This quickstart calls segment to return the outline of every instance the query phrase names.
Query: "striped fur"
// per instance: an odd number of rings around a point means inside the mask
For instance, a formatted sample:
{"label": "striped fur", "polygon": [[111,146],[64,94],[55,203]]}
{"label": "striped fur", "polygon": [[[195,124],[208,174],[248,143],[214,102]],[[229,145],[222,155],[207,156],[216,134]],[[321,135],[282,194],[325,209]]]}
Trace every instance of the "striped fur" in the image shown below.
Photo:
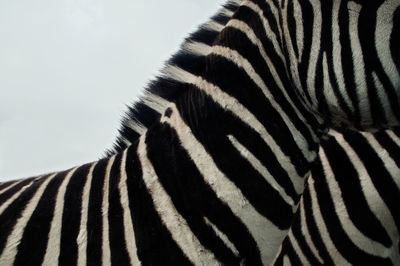
{"label": "striped fur", "polygon": [[[293,218],[302,217],[302,208],[297,212],[298,203],[306,210],[306,204],[316,205],[321,203],[313,182],[305,182],[313,166],[313,180],[318,181],[318,166],[328,175],[339,168],[329,166],[333,159],[327,159],[335,148],[324,149],[337,139],[344,145],[349,141],[338,133],[332,133],[319,153],[320,163],[315,166],[320,140],[330,125],[343,125],[348,127],[370,129],[398,124],[398,61],[390,62],[387,51],[396,40],[388,40],[384,35],[376,52],[383,69],[360,73],[358,67],[373,67],[363,58],[358,38],[350,34],[349,51],[361,52],[354,56],[354,69],[342,68],[354,76],[355,83],[350,82],[346,72],[344,84],[333,84],[329,75],[337,75],[338,65],[332,66],[329,42],[329,21],[318,31],[317,23],[334,11],[342,11],[342,4],[329,11],[325,2],[321,11],[318,2],[302,3],[278,3],[274,1],[245,1],[224,27],[210,21],[212,46],[190,40],[183,45],[184,54],[199,54],[193,71],[174,63],[166,66],[163,77],[154,83],[170,85],[169,91],[155,85],[145,94],[125,120],[115,153],[99,161],[62,172],[0,185],[0,265],[76,264],[113,265],[141,264],[172,265],[190,264],[201,265],[271,264],[277,257],[277,262],[292,262],[300,253],[290,254],[290,247],[300,250],[296,243],[300,238],[292,226]],[[357,29],[358,19],[365,15],[360,5],[351,2],[344,6],[357,14],[343,15],[352,30]],[[390,245],[384,237],[366,236],[386,246],[396,247],[396,234],[390,234]],[[385,1],[379,14],[397,14],[393,2]],[[398,30],[398,23],[391,28],[383,16],[377,25],[390,33]],[[349,93],[350,104],[344,104],[337,99],[339,90]],[[397,229],[384,214],[385,225],[377,226],[383,231]],[[369,140],[369,144],[379,149],[371,134],[359,135],[349,138],[354,141],[361,136]],[[316,256],[323,262],[336,259],[324,255],[323,247]],[[327,178],[328,190],[336,192],[334,180]],[[133,122],[130,115],[139,111],[139,120]],[[348,158],[350,162],[363,154],[355,153]],[[373,101],[380,97],[382,108]],[[345,152],[350,153],[355,145],[347,147]],[[225,10],[225,20],[232,12]],[[148,124],[142,123],[148,113]],[[388,131],[393,140],[398,136]],[[396,170],[386,164],[384,169]],[[383,76],[390,82],[383,84]],[[317,220],[324,224],[325,217]],[[172,61],[178,62],[179,54]],[[369,77],[375,77],[374,84]],[[306,245],[300,248],[314,248]]]}
{"label": "striped fur", "polygon": [[276,264],[281,265],[287,262],[294,265],[318,265],[322,264],[337,265],[400,265],[400,209],[397,203],[400,199],[400,130],[391,131],[385,131],[373,134],[367,133],[347,132],[341,133],[332,131],[327,139],[322,142],[322,147],[319,153],[319,159],[313,170],[299,208],[288,235],[282,246],[280,254],[277,259]]}

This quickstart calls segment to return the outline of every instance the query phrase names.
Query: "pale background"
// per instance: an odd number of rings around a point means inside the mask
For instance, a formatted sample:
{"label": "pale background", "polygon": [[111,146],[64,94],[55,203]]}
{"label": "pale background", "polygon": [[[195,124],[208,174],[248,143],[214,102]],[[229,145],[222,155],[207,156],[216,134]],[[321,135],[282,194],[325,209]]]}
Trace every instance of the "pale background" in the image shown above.
{"label": "pale background", "polygon": [[177,50],[184,37],[212,15],[224,1],[220,0],[96,0],[14,0],[12,1],[0,1],[0,181],[65,169],[80,164],[96,160],[103,155],[105,150],[111,147],[117,133],[121,116],[125,109],[125,104],[130,104],[149,79],[155,75],[167,58]]}

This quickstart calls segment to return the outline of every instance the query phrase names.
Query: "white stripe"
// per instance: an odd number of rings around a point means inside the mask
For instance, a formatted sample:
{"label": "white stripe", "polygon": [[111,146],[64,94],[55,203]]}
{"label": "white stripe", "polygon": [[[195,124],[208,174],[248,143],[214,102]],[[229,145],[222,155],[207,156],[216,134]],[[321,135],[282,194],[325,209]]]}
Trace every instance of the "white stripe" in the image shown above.
{"label": "white stripe", "polygon": [[294,202],[293,198],[288,195],[285,191],[285,190],[276,180],[270,173],[266,167],[245,147],[232,135],[228,135],[228,137],[232,144],[240,153],[253,167],[257,172],[263,176],[265,180],[269,183],[274,190],[277,191],[282,198],[285,202],[293,207],[293,212],[295,212],[297,208],[297,206]]}
{"label": "white stripe", "polygon": [[[285,88],[276,70],[274,65],[271,61],[267,54],[261,41],[257,37],[254,32],[252,28],[242,21],[235,19],[231,19],[228,24],[230,27],[234,28],[243,32],[254,45],[258,47],[260,53],[268,67],[268,69],[273,77],[276,84],[280,89],[285,98],[298,116],[304,123],[313,138],[314,141],[317,142],[318,138],[310,127],[301,113],[294,104],[289,96],[286,91],[287,88]],[[266,92],[266,86],[264,83],[265,87],[261,87],[265,96],[266,94],[271,95]],[[239,66],[242,67],[240,62],[233,61]],[[230,60],[227,56],[221,55]],[[215,47],[220,47],[219,45]]]}
{"label": "white stripe", "polygon": [[[142,135],[146,132],[147,128],[142,124],[138,121],[136,121],[131,119],[127,119],[123,122],[123,126],[124,125],[128,127],[140,135]],[[131,144],[131,142],[128,143]]]}
{"label": "white stripe", "polygon": [[304,137],[294,125],[292,121],[281,107],[276,101],[273,96],[268,89],[266,85],[247,59],[243,57],[236,51],[226,47],[218,46],[214,46],[212,53],[219,55],[229,60],[234,63],[239,67],[243,68],[247,74],[253,81],[262,91],[265,96],[269,101],[274,109],[277,111],[288,128],[294,140],[308,162],[312,162],[316,156],[316,151],[308,151],[308,144]]}
{"label": "white stripe", "polygon": [[312,42],[310,50],[309,65],[307,72],[307,86],[306,90],[308,91],[311,98],[313,107],[317,110],[318,104],[318,100],[316,95],[315,80],[317,65],[321,43],[320,44],[321,38],[322,17],[321,4],[319,0],[309,0],[313,8],[313,27]]}
{"label": "white stripe", "polygon": [[303,41],[304,37],[303,16],[301,6],[297,0],[293,2],[294,8],[294,14],[293,15],[296,22],[296,36],[298,52],[298,62],[301,63],[302,54],[303,54],[304,45]]}
{"label": "white stripe", "polygon": [[[377,154],[384,165],[386,170],[388,171],[392,178],[394,183],[396,184],[398,189],[400,190],[400,170],[393,158],[391,156],[386,149],[384,149],[376,139],[373,134],[365,132],[360,132],[368,142],[371,146],[377,153]],[[394,158],[398,160],[400,158]]]}
{"label": "white stripe", "polygon": [[201,78],[200,77],[195,85],[208,95],[217,103],[223,108],[228,110],[234,114],[260,135],[260,136],[271,149],[276,158],[291,179],[297,193],[301,195],[304,189],[305,181],[303,177],[298,176],[297,172],[292,163],[289,157],[285,155],[275,141],[269,134],[264,127],[250,111],[245,108],[242,104],[228,94],[224,92],[218,87],[206,81]]}
{"label": "white stripe", "polygon": [[343,68],[342,63],[342,49],[340,41],[339,13],[340,8],[341,4],[341,0],[333,0],[332,19],[332,44],[333,46],[331,63],[333,64],[333,68],[340,93],[344,100],[347,106],[353,112],[355,111],[351,100],[348,94],[344,80]]}
{"label": "white stripe", "polygon": [[294,233],[290,230],[288,234],[288,239],[289,239],[292,246],[294,250],[294,251],[299,258],[303,266],[304,265],[311,265],[310,263],[305,256],[297,240],[293,234]]}
{"label": "white stripe", "polygon": [[54,265],[58,264],[58,260],[60,252],[60,244],[61,236],[62,220],[64,205],[64,199],[67,185],[69,184],[70,179],[78,167],[77,167],[68,171],[61,184],[58,190],[57,195],[55,201],[55,205],[49,233],[48,239],[45,256],[43,261],[43,265]]}
{"label": "white stripe", "polygon": [[400,139],[394,132],[390,130],[387,130],[385,131],[388,136],[396,143],[399,148],[400,146]]}
{"label": "white stripe", "polygon": [[339,110],[340,106],[337,98],[335,93],[334,92],[329,75],[329,67],[328,67],[326,51],[324,51],[323,54],[322,62],[323,72],[323,90],[324,96],[328,105],[329,111],[334,115],[338,113],[339,113],[340,116],[342,112],[337,110],[338,108]]}
{"label": "white stripe", "polygon": [[165,122],[175,129],[181,143],[182,147],[186,150],[207,184],[213,189],[219,199],[228,205],[232,211],[243,223],[248,229],[250,233],[255,240],[260,251],[262,262],[266,265],[272,262],[287,232],[287,230],[281,230],[266,218],[259,213],[248,201],[241,191],[216,165],[213,159],[197,139],[193,135],[190,128],[184,122],[180,116],[175,105],[171,104],[172,113],[170,117],[163,116],[160,122]]}
{"label": "white stripe", "polygon": [[10,184],[1,190],[0,191],[0,195],[9,190],[10,189],[23,181],[24,181],[24,179],[20,179],[22,180],[15,181],[11,184]]}
{"label": "white stripe", "polygon": [[365,67],[361,45],[358,34],[358,24],[359,14],[362,6],[352,1],[347,2],[347,6],[349,13],[349,30],[351,50],[353,58],[352,57],[354,67],[353,71],[355,79],[356,88],[355,89],[359,100],[358,105],[360,109],[361,119],[361,124],[364,124],[368,126],[372,124],[372,121],[370,105],[368,96],[365,71]]}
{"label": "white stripe", "polygon": [[308,181],[311,200],[312,215],[317,226],[321,239],[325,246],[328,253],[332,260],[334,265],[351,265],[340,253],[336,248],[336,246],[330,237],[330,235],[320,211],[320,208],[316,194],[314,184],[314,180],[310,179]]}
{"label": "white stripe", "polygon": [[[273,32],[271,28],[268,20],[264,18],[263,13],[264,13],[262,9],[256,4],[255,3],[250,1],[246,1],[243,5],[249,8],[257,14],[262,22],[265,32],[265,33],[268,38],[272,43],[274,48],[274,53],[275,51],[284,63],[285,59],[280,46],[276,35],[275,32]],[[231,20],[228,24],[228,25],[232,25],[232,20],[237,20],[235,19],[231,19]],[[244,23],[243,21],[240,22]]]}
{"label": "white stripe", "polygon": [[96,163],[93,163],[90,168],[88,173],[86,177],[86,181],[83,189],[82,196],[81,212],[80,223],[80,230],[77,237],[76,241],[78,246],[78,265],[81,266],[87,265],[86,264],[87,253],[86,255],[87,248],[87,238],[88,238],[87,234],[88,207],[89,203],[90,191],[93,174],[94,167],[96,166]]}
{"label": "white stripe", "polygon": [[121,136],[120,139],[124,144],[126,147],[129,147],[132,143],[126,138]]}
{"label": "white stripe", "polygon": [[130,208],[129,204],[129,200],[127,184],[126,162],[127,154],[127,150],[124,150],[122,156],[120,172],[120,176],[119,189],[121,198],[120,199],[121,205],[123,209],[123,214],[124,234],[126,246],[130,260],[130,265],[141,265],[137,253],[136,241],[132,221],[132,217]]}
{"label": "white stripe", "polygon": [[[381,223],[394,243],[398,243],[398,239],[399,233],[395,224],[394,219],[389,209],[386,204],[381,197],[379,193],[376,189],[363,163],[360,159],[358,155],[340,133],[331,130],[330,134],[335,137],[338,142],[343,148],[350,160],[358,174],[362,190],[362,191],[370,209]],[[390,255],[394,256],[398,254],[397,250]]]}
{"label": "white stripe", "polygon": [[190,54],[198,55],[203,56],[207,56],[210,52],[212,48],[212,47],[204,43],[195,41],[188,41],[184,43],[181,48],[186,52]]}
{"label": "white stripe", "polygon": [[146,135],[140,137],[138,147],[138,154],[140,162],[142,166],[143,176],[143,180],[152,197],[154,205],[161,219],[173,238],[186,256],[194,265],[215,265],[217,262],[213,254],[203,246],[201,244],[188,225],[186,221],[175,208],[173,203],[169,196],[160,183],[157,175],[150,160],[147,157],[145,139]]}
{"label": "white stripe", "polygon": [[221,8],[218,12],[218,14],[220,14],[224,15],[228,17],[231,17],[233,14],[233,12],[225,8]]}
{"label": "white stripe", "polygon": [[[400,87],[400,74],[397,68],[392,56],[390,47],[391,43],[391,38],[393,34],[393,22],[394,12],[399,8],[400,4],[399,0],[385,0],[382,4],[378,9],[376,18],[375,41],[375,45],[377,53],[385,72],[388,76],[395,90]],[[399,98],[399,92],[397,89],[397,95]]]}
{"label": "white stripe", "polygon": [[206,224],[210,226],[214,231],[216,234],[224,243],[233,253],[234,255],[238,256],[240,255],[238,251],[234,245],[224,233],[219,230],[217,226],[212,223],[207,217],[203,217]]}
{"label": "white stripe", "polygon": [[212,31],[221,32],[223,30],[224,26],[225,25],[222,25],[212,20],[211,21],[206,23],[202,25],[201,24],[201,28],[207,29]]}
{"label": "white stripe", "polygon": [[398,119],[392,113],[392,109],[391,111],[389,102],[390,104],[389,96],[388,96],[384,87],[375,71],[373,71],[372,74],[373,79],[376,90],[376,94],[379,102],[379,106],[383,108],[385,116],[388,121],[386,122],[390,125],[399,123]]}
{"label": "white stripe", "polygon": [[168,64],[163,68],[162,72],[165,76],[171,79],[175,80],[179,82],[186,83],[194,83],[196,76],[189,72],[185,70],[174,65]]}
{"label": "white stripe", "polygon": [[[141,99],[142,102],[152,109],[156,111],[161,114],[165,111],[166,107],[167,106],[169,102],[163,98],[148,91],[146,91]],[[168,69],[168,65],[164,68],[167,69]],[[164,69],[161,71],[164,72]]]}
{"label": "white stripe", "polygon": [[109,193],[110,173],[116,156],[111,156],[108,160],[105,172],[105,175],[103,187],[102,210],[102,265],[111,265],[111,254],[109,236],[109,222],[108,218],[109,206]]}
{"label": "white stripe", "polygon": [[294,50],[294,43],[296,43],[296,40],[292,40],[290,33],[295,29],[289,28],[289,24],[288,20],[292,18],[292,13],[290,18],[288,18],[288,6],[289,2],[285,0],[285,5],[282,9],[282,21],[283,19],[282,28],[283,34],[285,39],[283,41],[287,51],[286,56],[289,60],[285,63],[288,74],[294,81],[296,87],[306,104],[313,105],[309,101],[305,96],[305,89],[302,85],[300,77],[298,68],[299,64],[299,59]]}
{"label": "white stripe", "polygon": [[288,256],[286,254],[283,258],[283,266],[292,266],[292,264]]}
{"label": "white stripe", "polygon": [[245,1],[241,0],[229,0],[228,3],[230,4],[234,4],[239,5],[243,2]]}
{"label": "white stripe", "polygon": [[[322,266],[324,264],[324,260],[320,257],[319,252],[311,238],[311,235],[309,231],[308,226],[306,219],[305,212],[304,203],[304,199],[302,196],[300,203],[300,211],[299,209],[300,215],[300,226],[302,235],[306,241],[307,245],[315,257]],[[312,180],[312,177],[310,176],[309,180]]]}
{"label": "white stripe", "polygon": [[12,197],[11,197],[0,206],[0,216],[3,212],[3,211],[7,209],[9,205],[11,205],[25,190],[33,184],[36,180],[33,180],[28,184],[19,189],[17,192],[12,195]]}
{"label": "white stripe", "polygon": [[353,244],[365,252],[372,255],[379,257],[387,257],[388,249],[380,243],[373,240],[366,236],[355,226],[351,220],[345,203],[342,197],[341,190],[334,174],[326,156],[324,149],[321,149],[319,154],[321,159],[321,163],[326,177],[326,181],[329,188],[329,192],[331,196],[335,211],[336,215],[339,220],[343,230]]}
{"label": "white stripe", "polygon": [[23,211],[21,217],[17,221],[13,229],[12,233],[8,236],[6,244],[0,257],[0,265],[13,265],[18,249],[18,245],[20,244],[25,228],[33,213],[36,208],[38,203],[46,188],[49,183],[56,175],[56,173],[48,177],[44,181],[37,190],[32,198],[26,206],[26,207]]}

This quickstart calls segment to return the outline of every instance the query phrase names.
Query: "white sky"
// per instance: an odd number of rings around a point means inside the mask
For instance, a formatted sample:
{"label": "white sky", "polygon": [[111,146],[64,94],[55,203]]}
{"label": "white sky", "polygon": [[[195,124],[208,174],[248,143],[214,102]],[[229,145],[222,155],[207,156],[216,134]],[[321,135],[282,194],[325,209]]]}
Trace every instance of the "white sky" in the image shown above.
{"label": "white sky", "polygon": [[131,103],[150,78],[155,75],[162,64],[179,46],[184,37],[212,15],[225,0],[171,0],[167,1],[153,0],[14,0],[12,1],[0,1],[0,181],[4,180],[30,176],[63,169],[98,159],[106,149],[112,146],[126,104]]}

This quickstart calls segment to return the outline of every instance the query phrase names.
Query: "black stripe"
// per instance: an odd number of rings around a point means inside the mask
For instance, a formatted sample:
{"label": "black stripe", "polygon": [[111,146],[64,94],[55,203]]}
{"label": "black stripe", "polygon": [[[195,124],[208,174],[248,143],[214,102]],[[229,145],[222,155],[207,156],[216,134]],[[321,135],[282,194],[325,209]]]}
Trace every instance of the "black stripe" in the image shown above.
{"label": "black stripe", "polygon": [[[317,204],[315,203],[312,204],[312,199],[310,193],[311,187],[309,183],[308,184],[303,194],[304,214],[306,219],[306,223],[309,230],[310,237],[318,251],[320,257],[322,258],[325,265],[334,265],[334,264],[321,237],[321,233],[320,232],[313,213],[313,205]],[[323,169],[321,163],[318,158],[318,160],[312,170],[312,175],[318,176],[323,175]],[[309,179],[308,182],[315,182],[314,179]]]}
{"label": "black stripe", "polygon": [[206,44],[210,46],[214,43],[215,38],[219,35],[219,31],[212,30],[203,28],[200,28],[199,30],[194,33],[190,35],[189,39],[196,42],[201,42]]}
{"label": "black stripe", "polygon": [[[391,136],[389,136],[387,132],[383,131],[382,131],[375,134],[374,135],[375,138],[384,149],[388,152],[390,156],[396,164],[399,169],[400,167],[400,146],[397,145],[394,141]],[[395,131],[392,132],[395,134]]]}
{"label": "black stripe", "polygon": [[[343,200],[346,206],[351,222],[365,235],[373,240],[377,241],[388,247],[392,246],[392,241],[384,228],[371,210],[363,193],[363,189],[360,182],[359,177],[354,165],[350,161],[350,159],[340,145],[336,141],[333,137],[329,137],[329,141],[324,141],[322,145],[327,156],[327,160],[332,168],[335,180],[338,182]],[[349,132],[345,136],[351,137],[356,134]],[[327,176],[320,176],[315,179],[327,179]],[[358,153],[368,153],[368,150],[358,151]],[[374,167],[380,163],[377,161],[373,161]],[[371,176],[371,180],[377,177],[379,176]]]}
{"label": "black stripe", "polygon": [[14,265],[19,265],[23,266],[28,265],[40,265],[43,261],[47,246],[50,228],[54,213],[54,209],[59,188],[68,171],[64,171],[59,173],[50,181],[38,203],[38,204],[29,221],[24,229],[23,237],[22,237],[20,245],[18,247],[18,253],[15,260]]}
{"label": "black stripe", "polygon": [[351,101],[354,108],[354,111],[352,115],[352,120],[355,124],[356,127],[358,127],[361,120],[360,108],[359,103],[359,99],[357,95],[354,73],[354,67],[353,56],[351,48],[350,35],[355,33],[349,32],[349,12],[347,6],[347,2],[342,2],[338,11],[340,15],[338,18],[339,22],[340,34],[340,44],[344,49],[341,50],[341,59],[342,69],[346,91]]}
{"label": "black stripe", "polygon": [[220,13],[216,15],[211,18],[214,21],[222,25],[224,25],[229,21],[230,17],[229,17],[224,14],[223,14]]}
{"label": "black stripe", "polygon": [[284,249],[286,251],[284,255],[283,253],[281,257],[283,263],[283,260],[286,255],[288,260],[289,258],[290,265],[302,265],[302,264],[292,245],[292,244],[289,240],[289,238],[285,238],[287,239],[282,243],[282,249]]}
{"label": "black stripe", "polygon": [[87,232],[87,264],[96,266],[101,265],[102,259],[102,230],[103,226],[102,221],[102,206],[103,190],[105,174],[106,166],[107,168],[108,159],[101,159],[96,165],[93,171],[93,176],[90,189],[89,204],[88,209]]}
{"label": "black stripe", "polygon": [[391,213],[398,230],[400,231],[400,209],[397,202],[400,202],[400,192],[397,186],[382,162],[375,150],[371,148],[365,138],[360,134],[354,134],[352,135],[344,135],[346,141],[348,141],[360,158],[367,170],[375,187],[383,200],[385,202]]}
{"label": "black stripe", "polygon": [[[254,11],[245,6],[240,8],[236,15],[241,20],[251,27],[257,37],[261,42],[264,50],[274,66],[284,88],[279,88],[275,82],[269,67],[262,57],[257,47],[253,45],[244,33],[233,28],[227,28],[223,31],[228,31],[226,34],[231,36],[235,41],[233,44],[230,39],[222,41],[219,44],[235,49],[245,58],[249,61],[255,70],[263,80],[276,101],[288,116],[294,125],[304,136],[310,149],[314,149],[316,145],[312,140],[311,132],[300,119],[298,112],[293,109],[293,103],[306,119],[307,117],[306,112],[303,106],[299,103],[298,96],[294,94],[294,82],[289,80],[285,65],[276,52],[272,42],[265,33],[262,22]],[[292,102],[291,104],[281,90],[285,89]]]}
{"label": "black stripe", "polygon": [[277,157],[271,148],[265,142],[261,137],[259,133],[251,129],[246,125],[238,119],[228,112],[227,112],[224,119],[230,126],[226,133],[232,135],[256,157],[269,172],[271,176],[276,178],[278,182],[284,189],[287,194],[294,199],[294,202],[298,202],[301,196],[296,192],[293,184],[290,178],[288,173],[284,170],[282,166],[279,162]]}
{"label": "black stripe", "polygon": [[331,196],[326,180],[321,178],[319,179],[314,179],[315,183],[314,184],[320,211],[322,212],[323,221],[326,225],[329,235],[331,239],[342,256],[352,264],[375,265],[391,265],[390,259],[384,259],[380,257],[374,256],[365,252],[356,246],[349,237],[344,230],[342,225],[340,222],[334,206],[333,201],[334,200]]}
{"label": "black stripe", "polygon": [[109,224],[109,236],[111,252],[111,261],[112,265],[129,265],[130,261],[125,241],[134,241],[131,239],[125,239],[123,217],[123,212],[121,204],[121,197],[119,189],[121,160],[121,153],[116,156],[110,173],[109,188],[109,210],[108,214]]}
{"label": "black stripe", "polygon": [[[177,66],[195,75],[199,75],[204,71],[205,61],[205,56],[192,54],[185,52],[181,52],[183,53],[178,53],[173,59],[171,63],[172,64]],[[163,90],[165,89],[156,83],[156,90]]]}
{"label": "black stripe", "polygon": [[[266,130],[277,143],[285,154],[289,156],[299,175],[302,176],[306,173],[308,169],[306,161],[302,153],[297,145],[294,141],[293,137],[284,121],[282,117],[266,98],[260,89],[247,75],[242,69],[238,68],[235,64],[220,56],[214,55],[210,59],[208,66],[210,74],[206,74],[204,78],[210,82],[220,87],[221,89],[235,98],[242,104],[262,123]],[[249,50],[253,49],[250,45]],[[238,31],[234,34],[240,34]],[[221,78],[223,77],[230,77],[228,78]]]}
{"label": "black stripe", "polygon": [[[318,250],[315,251],[311,250],[311,248],[306,241],[302,231],[303,227],[307,227],[307,221],[304,225],[301,221],[301,219],[302,209],[299,207],[295,215],[295,219],[294,219],[290,230],[291,230],[293,235],[297,241],[300,248],[304,255],[307,259],[311,265],[316,265],[320,264],[320,263],[314,254],[314,252],[318,252]],[[282,249],[282,253],[286,253],[286,251],[284,247]],[[289,241],[291,240],[287,237],[285,241]],[[308,217],[304,218],[307,219]],[[303,215],[305,215],[304,212]]]}
{"label": "black stripe", "polygon": [[26,205],[40,186],[49,176],[44,177],[37,180],[29,187],[0,215],[0,254],[2,253],[7,241],[8,236],[12,231],[18,219],[22,214],[23,210],[25,209]]}
{"label": "black stripe", "polygon": [[209,217],[209,219],[218,226],[223,224],[221,231],[225,230],[228,237],[237,246],[239,251],[246,262],[252,265],[261,264],[260,256],[255,243],[249,234],[246,228],[231,212],[228,207],[219,200],[209,186],[205,183],[203,178],[185,150],[180,145],[178,136],[166,123],[155,128],[148,136],[152,140],[148,144],[149,159],[152,161],[158,176],[163,186],[170,196],[176,208],[185,219],[192,231],[203,245],[214,253],[217,259],[221,261],[224,265],[238,265],[240,261],[222,241],[215,234],[212,228],[205,223],[204,217]]}
{"label": "black stripe", "polygon": [[133,226],[135,230],[135,236],[138,256],[140,261],[145,265],[192,265],[172,238],[169,232],[165,227],[155,209],[150,193],[147,189],[142,179],[142,169],[136,151],[138,145],[134,144],[128,149],[126,169],[128,177],[127,181],[129,198],[129,204],[132,214]]}
{"label": "black stripe", "polygon": [[81,209],[83,188],[87,179],[87,175],[91,166],[90,164],[85,164],[87,165],[80,166],[74,173],[69,182],[66,189],[66,193],[64,199],[64,204],[62,220],[61,238],[60,247],[59,264],[68,266],[77,264],[77,251],[78,253],[77,239],[80,229]]}
{"label": "black stripe", "polygon": [[287,11],[287,21],[289,32],[290,37],[294,52],[297,58],[299,58],[299,47],[297,46],[297,42],[296,31],[298,30],[294,14],[295,10],[294,3],[294,1],[290,1],[288,4]]}
{"label": "black stripe", "polygon": [[[1,194],[0,195],[0,206],[11,197],[16,193],[23,187],[31,182],[34,178],[30,178],[23,180],[23,181],[11,188]],[[0,190],[4,188],[8,187],[12,185],[18,181],[9,181],[11,182],[4,183],[4,185]]]}
{"label": "black stripe", "polygon": [[[195,122],[191,113],[199,108],[187,109],[194,106],[186,103],[190,100],[184,98],[178,102],[177,106],[185,123],[191,127],[192,131],[195,136],[202,144],[207,151],[213,158],[219,169],[226,174],[231,181],[234,182],[254,207],[259,212],[273,221],[279,228],[288,228],[291,222],[292,216],[292,210],[291,206],[284,202],[280,196],[249,163],[240,154],[232,145],[226,136],[232,133],[233,129],[240,123],[232,124],[235,119],[229,114],[221,109],[206,95],[196,95],[202,93],[197,90],[193,90],[189,97],[202,98],[202,114],[195,115]],[[270,202],[274,202],[275,208],[271,207]],[[268,156],[268,153],[263,153],[263,156]],[[205,134],[205,132],[212,132],[212,134]]]}
{"label": "black stripe", "polygon": [[[323,14],[327,15],[322,15],[323,19],[322,30],[323,37],[322,38],[321,49],[326,53],[327,69],[329,77],[329,81],[332,86],[331,89],[335,95],[338,101],[339,107],[344,113],[347,117],[348,121],[352,117],[352,113],[349,107],[346,103],[343,96],[341,90],[340,92],[339,86],[334,69],[334,64],[339,62],[334,62],[333,57],[333,44],[332,23],[333,23],[332,19],[333,1],[329,1],[325,0],[321,6]],[[329,116],[331,117],[330,110],[326,110],[329,112]],[[327,95],[325,91],[324,96]],[[318,66],[322,68],[322,65]]]}

